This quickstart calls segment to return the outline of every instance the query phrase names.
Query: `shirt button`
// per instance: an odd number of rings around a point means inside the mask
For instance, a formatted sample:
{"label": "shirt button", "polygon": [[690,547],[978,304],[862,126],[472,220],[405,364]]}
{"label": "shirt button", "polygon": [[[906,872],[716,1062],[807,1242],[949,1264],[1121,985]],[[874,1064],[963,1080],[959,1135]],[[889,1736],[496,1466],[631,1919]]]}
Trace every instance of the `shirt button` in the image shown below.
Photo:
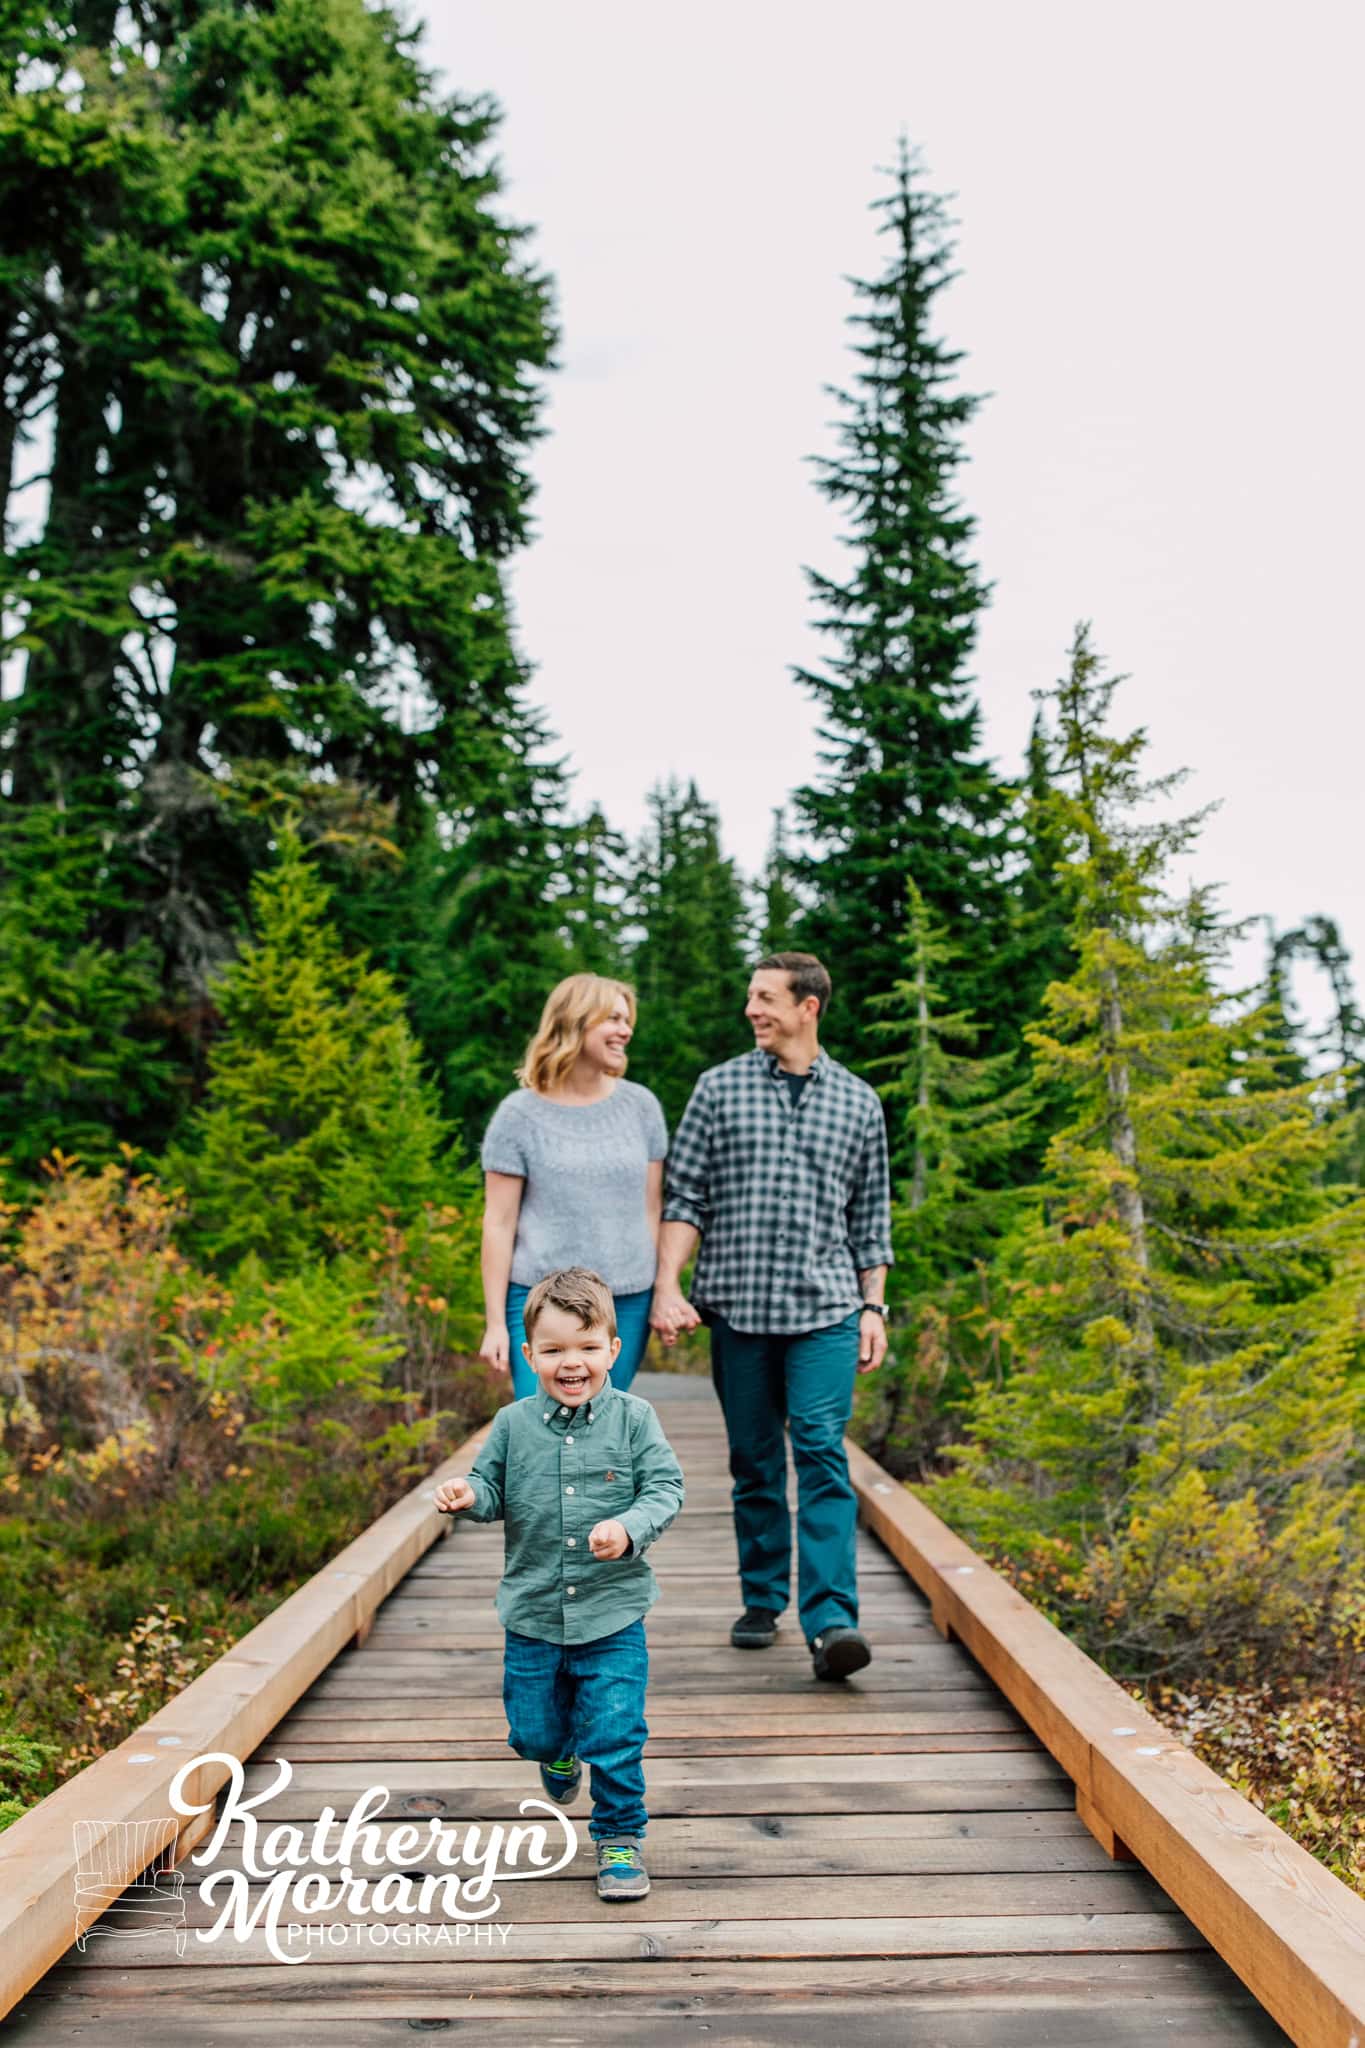
{"label": "shirt button", "polygon": [[576,1586],[571,1585],[566,1588],[567,1593],[573,1596],[576,1592]]}
{"label": "shirt button", "polygon": [[573,1486],[569,1484],[564,1490],[567,1495],[572,1495],[575,1490]]}
{"label": "shirt button", "polygon": [[573,1436],[567,1433],[564,1440],[566,1444],[572,1444],[573,1440]]}
{"label": "shirt button", "polygon": [[566,1539],[568,1547],[574,1547],[576,1544],[576,1538],[571,1536]]}
{"label": "shirt button", "polygon": [[559,1412],[562,1415],[568,1413],[567,1405],[561,1405]]}

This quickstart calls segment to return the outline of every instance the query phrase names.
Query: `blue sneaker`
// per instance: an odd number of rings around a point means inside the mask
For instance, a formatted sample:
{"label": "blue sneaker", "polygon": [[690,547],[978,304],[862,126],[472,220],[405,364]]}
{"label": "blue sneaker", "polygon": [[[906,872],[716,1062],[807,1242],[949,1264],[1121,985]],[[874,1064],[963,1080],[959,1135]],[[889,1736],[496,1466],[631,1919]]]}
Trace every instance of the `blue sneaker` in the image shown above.
{"label": "blue sneaker", "polygon": [[543,1762],[539,1766],[542,1785],[548,1797],[563,1805],[570,1805],[579,1793],[582,1777],[582,1764],[576,1757],[569,1757],[549,1763]]}
{"label": "blue sneaker", "polygon": [[640,1838],[633,1836],[622,1836],[617,1838],[599,1840],[596,1844],[598,1868],[596,1893],[604,1900],[636,1899],[647,1895],[650,1889],[650,1879],[641,1857]]}

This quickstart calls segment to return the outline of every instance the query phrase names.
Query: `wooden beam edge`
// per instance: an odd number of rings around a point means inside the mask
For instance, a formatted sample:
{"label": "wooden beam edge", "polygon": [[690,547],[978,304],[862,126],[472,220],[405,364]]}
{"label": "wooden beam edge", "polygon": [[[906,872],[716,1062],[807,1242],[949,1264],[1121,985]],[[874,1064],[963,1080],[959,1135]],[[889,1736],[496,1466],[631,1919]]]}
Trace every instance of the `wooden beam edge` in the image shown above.
{"label": "wooden beam edge", "polygon": [[[242,1759],[258,1745],[341,1651],[367,1630],[380,1603],[448,1526],[430,1501],[437,1484],[468,1471],[491,1428],[491,1420],[465,1440],[425,1481],[404,1496],[115,1748],[89,1764],[0,1833],[0,2018],[67,1952],[74,1937],[74,1821],[168,1820],[158,1851],[176,1841],[182,1854],[195,1844],[198,1821],[172,1814],[168,1790],[179,1768],[193,1756],[217,1750]],[[193,1802],[210,1800],[230,1775],[227,1764],[202,1765],[186,1784]],[[140,1873],[131,1868],[119,1873],[126,1885]]]}
{"label": "wooden beam edge", "polygon": [[880,1537],[926,1596],[938,1627],[959,1638],[1077,1785],[1078,1812],[1111,1854],[1124,1849],[1141,1862],[1300,2048],[1365,2048],[1365,1902],[1191,1752],[860,1446],[847,1440],[850,1471],[866,1526]]}

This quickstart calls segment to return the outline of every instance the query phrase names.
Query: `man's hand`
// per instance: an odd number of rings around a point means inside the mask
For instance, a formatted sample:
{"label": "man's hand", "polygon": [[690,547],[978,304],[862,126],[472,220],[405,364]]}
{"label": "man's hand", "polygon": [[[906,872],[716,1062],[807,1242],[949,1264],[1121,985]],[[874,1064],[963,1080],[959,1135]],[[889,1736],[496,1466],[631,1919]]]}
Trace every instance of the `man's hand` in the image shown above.
{"label": "man's hand", "polygon": [[649,1320],[650,1326],[660,1337],[665,1346],[672,1346],[681,1330],[695,1329],[700,1323],[699,1311],[686,1298],[677,1285],[658,1285],[654,1289]]}
{"label": "man's hand", "polygon": [[477,1355],[488,1365],[505,1374],[510,1373],[510,1338],[506,1324],[488,1324]]}
{"label": "man's hand", "polygon": [[476,1497],[474,1490],[466,1478],[458,1477],[452,1480],[444,1482],[436,1489],[433,1498],[438,1511],[444,1513],[457,1513],[474,1506]]}
{"label": "man's hand", "polygon": [[623,1556],[630,1542],[629,1534],[619,1520],[609,1519],[597,1523],[590,1532],[588,1541],[593,1556],[602,1559],[614,1559]]}
{"label": "man's hand", "polygon": [[888,1341],[884,1317],[875,1313],[865,1310],[860,1319],[859,1357],[857,1370],[860,1374],[874,1370],[883,1362],[888,1346]]}

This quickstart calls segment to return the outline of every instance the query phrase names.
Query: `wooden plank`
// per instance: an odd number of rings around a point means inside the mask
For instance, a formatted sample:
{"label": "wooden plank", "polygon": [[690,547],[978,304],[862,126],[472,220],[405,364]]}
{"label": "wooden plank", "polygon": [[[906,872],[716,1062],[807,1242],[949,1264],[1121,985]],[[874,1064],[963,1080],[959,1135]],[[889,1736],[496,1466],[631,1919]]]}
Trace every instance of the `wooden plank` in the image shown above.
{"label": "wooden plank", "polygon": [[[1110,1860],[1084,1829],[1062,1829],[1071,1816],[1062,1808],[1054,1812],[945,1815],[940,1813],[869,1815],[762,1817],[770,1826],[756,1829],[752,1815],[695,1818],[651,1817],[648,1834],[649,1867],[657,1884],[675,1877],[823,1877],[885,1873],[906,1876],[1109,1870]],[[192,1867],[195,1879],[212,1869],[241,1867],[241,1829],[235,1827],[204,1864]],[[572,1863],[542,1880],[546,1885],[577,1883],[595,1867],[592,1846],[580,1829],[580,1850]],[[425,1871],[458,1866],[459,1859],[443,1865],[434,1846],[412,1856],[410,1843],[405,1869]],[[379,1835],[383,1856],[401,1822],[380,1822]],[[324,1833],[331,1848],[342,1838],[339,1823]],[[874,1826],[874,1832],[857,1833],[854,1823]]]}
{"label": "wooden plank", "polygon": [[[952,1712],[846,1713],[837,1700],[802,1714],[776,1709],[765,1712],[739,1708],[724,1714],[681,1711],[666,1693],[646,1703],[650,1736],[714,1738],[720,1735],[797,1738],[792,1747],[803,1748],[808,1737],[836,1735],[862,1741],[871,1749],[880,1737],[1002,1733],[1026,1735],[1031,1747],[1037,1744],[1012,1711],[986,1700]],[[355,1714],[342,1702],[325,1710],[317,1706],[307,1716],[296,1707],[276,1728],[273,1739],[283,1742],[333,1739],[382,1744],[386,1738],[414,1741],[505,1738],[508,1723],[502,1708],[457,1713],[441,1707],[410,1706],[400,1718]]]}
{"label": "wooden plank", "polygon": [[[1070,1915],[1175,1914],[1176,1907],[1146,1873],[1106,1866],[1081,1872],[943,1873],[932,1875],[841,1875],[835,1901],[840,1919],[935,1920]],[[827,1877],[783,1874],[732,1878],[672,1876],[630,1906],[630,1919],[639,1924],[706,1916],[734,1922],[820,1922],[832,1901]],[[514,1926],[518,1943],[522,1926],[566,1919],[606,1926],[620,1921],[619,1905],[597,1898],[594,1874],[583,1868],[573,1884],[510,1884],[503,1887],[496,1921]],[[221,1903],[204,1904],[194,1882],[186,1888],[187,1925],[207,1929],[219,1920]],[[407,1926],[414,1914],[397,1909],[349,1917],[368,1926]],[[339,1918],[335,1908],[291,1909],[287,1918],[303,1925],[329,1925]]]}
{"label": "wooden plank", "polygon": [[865,1518],[929,1597],[936,1619],[969,1649],[1075,1781],[1085,1805],[1156,1876],[1268,2010],[1304,2048],[1335,2048],[1365,2037],[1365,1902],[1188,1751],[912,1495],[850,1443],[850,1469]]}
{"label": "wooden plank", "polygon": [[[662,1758],[650,1773],[652,1788],[700,1784],[734,1784],[748,1789],[760,1803],[776,1786],[819,1786],[827,1790],[836,1767],[823,1758],[791,1754],[784,1758]],[[937,1785],[968,1782],[983,1789],[996,1780],[1031,1781],[1041,1785],[1071,1787],[1050,1757],[1037,1749],[1025,1754],[973,1753],[897,1757],[894,1770],[901,1781]],[[274,1819],[353,1802],[372,1784],[372,1776],[365,1764],[319,1763],[296,1766],[290,1783],[263,1809]],[[440,1760],[435,1767],[447,1792],[462,1793],[501,1787],[523,1788],[531,1765],[512,1754],[501,1761],[463,1765]],[[395,1763],[386,1785],[392,1797],[427,1792],[433,1779],[431,1763]],[[885,1774],[884,1762],[876,1756],[854,1756],[838,1760],[837,1777],[847,1786],[876,1781]],[[245,1798],[275,1782],[273,1764],[250,1762],[245,1769]]]}
{"label": "wooden plank", "polygon": [[[625,1961],[639,1956],[647,1940],[649,1958],[733,1960],[819,1956],[828,1959],[958,1955],[1138,1953],[1203,1949],[1203,1938],[1180,1913],[1152,1913],[1007,1915],[735,1920],[716,1918],[650,1920],[644,1937],[632,1912],[616,1911],[602,1920],[518,1922],[514,1931],[517,1962]],[[467,1971],[500,1966],[512,1944],[495,1925],[477,1926],[407,1921],[399,1931],[336,1922],[342,1940],[313,1945],[314,1961],[344,1972],[381,1954],[394,1970],[402,1970],[423,1952],[456,1958]],[[118,1941],[120,1966],[134,1974],[166,1964],[166,1938],[152,1933]],[[223,1963],[222,1947],[191,1940],[177,1968],[186,1974]],[[265,1931],[258,1928],[231,1946],[236,1968],[268,1959]],[[84,1962],[73,1948],[65,1960],[75,1975],[97,1954],[93,1944]],[[430,1930],[420,1946],[417,1930],[424,1925]],[[306,1938],[299,1938],[299,1953],[307,1953]]]}
{"label": "wooden plank", "polygon": [[[775,1725],[778,1717],[788,1732],[796,1732],[793,1724],[809,1720],[819,1726],[878,1724],[914,1726],[918,1716],[970,1715],[975,1726],[985,1714],[1005,1715],[1013,1726],[1024,1724],[988,1681],[972,1687],[901,1690],[871,1696],[848,1687],[808,1684],[790,1695],[736,1688],[712,1693],[682,1693],[672,1687],[652,1689],[647,1702],[651,1727],[657,1714],[685,1718],[694,1726],[723,1716],[727,1723],[750,1715]],[[368,1700],[359,1707],[321,1695],[317,1685],[290,1709],[290,1724],[362,1716],[368,1725],[448,1712],[464,1723],[481,1717],[505,1725],[496,1693],[451,1708],[443,1688],[405,1688],[401,1697],[391,1693]]]}
{"label": "wooden plank", "polygon": [[[733,1688],[752,1695],[816,1698],[834,1690],[813,1679],[809,1657],[786,1660],[765,1652],[761,1667],[754,1660],[741,1676],[712,1658],[701,1669],[695,1653],[683,1653],[684,1662],[667,1669],[668,1652],[651,1647],[652,1695],[666,1691],[673,1697],[724,1697]],[[943,1654],[927,1646],[905,1660],[877,1659],[838,1688],[853,1713],[860,1697],[870,1705],[880,1704],[880,1695],[919,1696],[938,1690],[957,1695],[966,1685],[972,1668],[967,1660],[950,1650]],[[450,1654],[448,1661],[434,1662],[431,1671],[405,1673],[404,1692],[409,1700],[498,1697],[501,1681],[501,1652],[489,1650]],[[374,1665],[332,1667],[312,1686],[311,1697],[319,1701],[393,1699],[395,1682]]]}
{"label": "wooden plank", "polygon": [[[940,2016],[963,2010],[1011,2015],[1075,2012],[1109,2017],[1165,2002],[1192,2013],[1233,2007],[1251,2018],[1248,1996],[1216,1956],[1203,1951],[1175,1952],[848,1958],[833,1981],[824,1958],[799,1956],[776,1961],[696,1959],[681,1965],[644,1953],[625,1962],[523,1962],[495,1956],[468,1981],[450,1960],[419,1952],[400,1970],[368,1958],[349,1967],[342,1981],[328,1968],[204,1964],[189,1981],[172,1965],[127,1972],[111,1965],[55,1971],[25,2002],[24,2015],[70,2006],[81,2025],[97,2012],[103,2040],[121,2008],[136,2014],[135,2024],[180,2026],[175,2048],[197,2038],[201,2019],[274,2012],[295,2028],[371,2014],[368,2024],[444,2012],[480,2023],[501,2009],[515,2018],[543,2001],[586,2011],[594,2025],[606,2016],[607,2004],[642,2019],[679,2011],[781,2014],[784,2002],[819,1996],[824,2011],[873,2014],[884,2000],[904,2031],[909,2015]],[[1015,2036],[1017,2048],[1034,2048],[1041,2035]],[[1168,2048],[1186,2048],[1184,2035],[1167,2033]],[[1274,2028],[1247,2040],[1282,2040]],[[139,2042],[168,2038],[138,2033]]]}
{"label": "wooden plank", "polygon": [[[366,1762],[371,1771],[399,1762],[438,1761],[476,1761],[508,1755],[506,1733],[501,1738],[454,1736],[407,1741],[339,1740],[325,1736],[309,1741],[296,1735],[287,1738],[277,1731],[266,1745],[271,1755],[287,1755],[291,1763],[330,1761]],[[804,1738],[801,1745],[804,1755],[832,1757],[855,1755],[947,1754],[976,1751],[1035,1754],[1038,1745],[1027,1731],[914,1736],[886,1735],[870,1741],[856,1734],[823,1734]],[[789,1738],[753,1735],[738,1737],[685,1735],[672,1737],[651,1732],[642,1752],[646,1761],[681,1755],[699,1757],[789,1756],[793,1747]]]}
{"label": "wooden plank", "polygon": [[[479,2039],[491,2048],[525,2048],[529,2040],[563,2048],[636,2048],[646,2028],[649,2048],[681,2048],[702,2039],[712,2048],[826,2048],[836,2030],[863,2048],[905,2048],[908,2017],[923,2007],[811,1991],[802,2001],[775,1991],[749,1993],[747,2014],[720,2009],[689,1984],[685,1992],[648,1999],[617,1992],[608,2003],[589,1991],[592,2007],[583,2019],[565,2011],[563,2001],[529,1995],[515,2004],[485,1997],[432,1998],[410,2020],[429,2030],[477,2025]],[[1170,2001],[1129,2009],[1108,2007],[1102,2016],[1037,2001],[1013,2001],[1008,2011],[964,1993],[953,2011],[936,2004],[928,2019],[934,2048],[1020,2048],[1023,2041],[1060,2048],[1229,2048],[1281,2043],[1286,2037],[1266,2018],[1256,2021],[1241,1999],[1236,2010],[1211,2010],[1207,1999]],[[413,1999],[382,2001],[383,2019],[355,2017],[352,2000],[317,2001],[282,2014],[276,2004],[237,2006],[232,2010],[138,2014],[109,2029],[108,2015],[101,2014],[102,2041],[145,2048],[182,2048],[191,2037],[199,2048],[297,2048],[301,2022],[326,2026],[327,2048],[375,2048],[377,2026],[401,2024]],[[60,2019],[50,2005],[35,2004],[13,2037],[17,2048],[45,2048],[74,2039],[70,2021]]]}

